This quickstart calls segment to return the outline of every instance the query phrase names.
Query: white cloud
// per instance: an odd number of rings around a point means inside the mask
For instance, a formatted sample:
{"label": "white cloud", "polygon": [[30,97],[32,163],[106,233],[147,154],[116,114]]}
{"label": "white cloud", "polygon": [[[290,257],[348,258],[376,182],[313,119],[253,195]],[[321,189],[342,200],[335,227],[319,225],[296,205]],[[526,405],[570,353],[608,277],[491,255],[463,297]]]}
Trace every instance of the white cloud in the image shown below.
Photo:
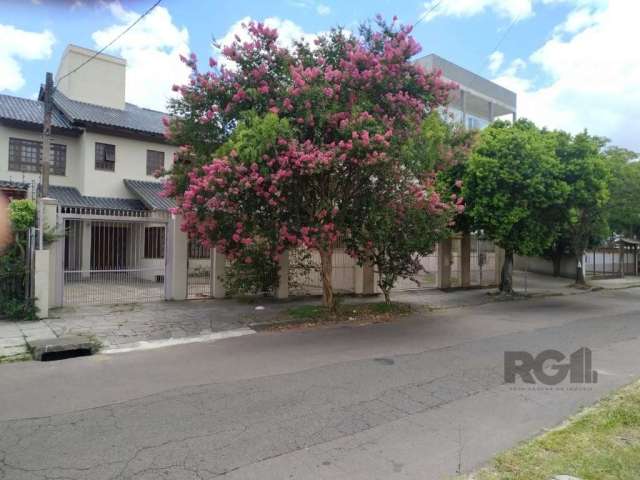
{"label": "white cloud", "polygon": [[319,15],[324,16],[329,15],[331,12],[331,8],[328,6],[324,4],[318,4],[316,7],[316,11]]}
{"label": "white cloud", "polygon": [[[190,71],[179,59],[179,55],[189,55],[189,34],[186,28],[180,28],[174,24],[168,9],[163,7],[156,7],[153,11],[106,51],[127,59],[126,96],[127,101],[142,106],[165,111],[168,98],[172,95],[171,88],[173,84],[181,84],[187,81]],[[140,13],[124,9],[120,3],[116,1],[108,5],[109,12],[116,18],[117,23],[102,30],[96,31],[91,35],[97,49],[107,44],[139,17]]]}
{"label": "white cloud", "polygon": [[440,16],[469,17],[490,11],[500,16],[508,18],[512,20],[521,20],[533,14],[533,0],[430,0],[424,4],[425,13],[429,12],[424,18],[425,22]]}
{"label": "white cloud", "polygon": [[0,37],[2,40],[0,43],[0,73],[0,91],[6,90],[13,91],[19,90],[25,83],[21,67],[19,60],[33,61],[34,60],[41,60],[50,58],[52,53],[52,47],[55,42],[55,37],[50,31],[46,30],[42,32],[31,32],[15,28],[14,26],[0,24]]}
{"label": "white cloud", "polygon": [[535,5],[540,3],[545,4],[568,4],[581,8],[586,7],[596,9],[604,9],[608,4],[608,0],[440,0],[430,0],[424,3],[425,21],[428,21],[440,16],[465,17],[469,17],[488,12],[515,21],[519,21],[533,15]]}
{"label": "white cloud", "polygon": [[501,51],[496,51],[488,56],[489,62],[489,69],[492,74],[494,74],[499,70],[503,63],[504,59],[504,55]]}
{"label": "white cloud", "polygon": [[539,49],[529,57],[530,63],[540,68],[548,78],[548,83],[540,87],[524,76],[521,67],[513,69],[508,68],[496,78],[497,82],[518,92],[519,115],[528,117],[540,124],[553,128],[560,128],[575,132],[587,127],[592,133],[610,137],[614,143],[629,148],[640,149],[640,137],[638,133],[640,118],[640,49],[635,48],[632,40],[637,34],[637,20],[640,16],[640,2],[611,2],[608,7],[591,14],[588,22],[572,23],[576,33],[570,35],[571,28],[564,28],[557,32]]}

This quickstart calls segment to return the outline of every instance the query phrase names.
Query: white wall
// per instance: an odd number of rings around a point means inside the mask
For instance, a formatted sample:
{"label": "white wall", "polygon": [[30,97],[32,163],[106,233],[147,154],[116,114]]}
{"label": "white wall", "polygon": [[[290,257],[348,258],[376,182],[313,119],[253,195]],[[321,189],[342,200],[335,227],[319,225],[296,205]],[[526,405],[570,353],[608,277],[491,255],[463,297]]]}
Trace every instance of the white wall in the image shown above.
{"label": "white wall", "polygon": [[[514,268],[518,270],[527,270],[534,273],[538,273],[548,275],[553,275],[553,261],[540,257],[526,257],[515,255],[514,258]],[[576,275],[576,261],[574,256],[563,256],[561,261],[560,276],[567,278],[575,279]]]}
{"label": "white wall", "polygon": [[[9,139],[14,138],[35,141],[42,141],[42,134],[34,131],[12,128],[0,125],[0,179],[5,180],[22,181],[30,183],[35,180],[39,183],[41,174],[17,172],[9,170]],[[80,154],[81,146],[78,138],[59,135],[52,135],[52,143],[67,145],[66,176],[53,175],[50,170],[50,184],[66,186],[76,186],[80,183],[82,176],[82,165],[80,161]]]}
{"label": "white wall", "polygon": [[[125,86],[126,60],[105,54],[100,54],[87,63],[85,62],[94,55],[94,51],[73,45],[69,45],[63,54],[56,75],[57,88],[69,98],[84,102],[122,110],[125,106]],[[65,75],[84,63],[86,63],[71,75]]]}
{"label": "white wall", "polygon": [[[53,136],[52,142],[67,145],[66,176],[50,175],[50,184],[55,185],[76,187],[82,195],[128,198],[134,198],[123,183],[123,179],[131,179],[151,181],[158,181],[154,177],[146,174],[146,165],[147,149],[165,152],[165,169],[171,166],[177,147],[158,142],[131,139],[89,132],[85,132],[79,137]],[[41,133],[28,130],[12,128],[0,125],[0,179],[29,182],[33,180],[40,181],[40,174],[9,171],[9,138],[42,141]],[[95,170],[95,142],[116,145],[115,172]]]}
{"label": "white wall", "polygon": [[[146,165],[147,149],[165,152],[165,169],[173,163],[173,154],[178,150],[175,146],[149,141],[137,140],[89,132],[85,132],[82,136],[83,148],[84,179],[80,190],[83,195],[92,196],[101,196],[127,198],[133,198],[123,183],[122,179],[133,179],[151,181],[158,181],[152,176],[146,174]],[[96,142],[116,145],[115,158],[115,171],[95,170],[95,146]]]}

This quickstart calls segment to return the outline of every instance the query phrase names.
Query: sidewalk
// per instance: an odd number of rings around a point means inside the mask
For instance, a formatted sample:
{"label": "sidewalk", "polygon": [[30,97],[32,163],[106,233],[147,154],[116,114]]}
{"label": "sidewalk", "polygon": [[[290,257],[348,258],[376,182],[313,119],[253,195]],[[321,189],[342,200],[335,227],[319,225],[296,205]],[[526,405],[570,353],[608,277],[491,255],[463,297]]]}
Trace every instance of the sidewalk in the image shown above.
{"label": "sidewalk", "polygon": [[[237,300],[199,300],[120,305],[75,307],[66,307],[52,312],[52,318],[34,322],[20,322],[0,320],[0,360],[19,359],[27,353],[27,343],[38,340],[69,335],[81,335],[88,336],[100,343],[103,349],[112,351],[148,348],[152,345],[163,346],[178,343],[200,342],[222,337],[253,333],[247,326],[252,323],[272,320],[293,305],[316,304],[320,302],[319,297],[306,297],[283,302],[265,298],[249,302]],[[393,293],[392,300],[435,309],[443,309],[473,306],[496,301],[495,296],[487,295],[494,290],[488,289],[456,290],[445,292],[435,289]],[[516,271],[514,275],[514,286],[518,292],[526,292],[532,296],[585,294],[589,291],[571,288],[572,280]],[[627,288],[640,285],[640,279],[630,277],[622,279],[600,280],[591,282],[594,287],[609,289]],[[346,297],[345,302],[370,302],[371,298]]]}

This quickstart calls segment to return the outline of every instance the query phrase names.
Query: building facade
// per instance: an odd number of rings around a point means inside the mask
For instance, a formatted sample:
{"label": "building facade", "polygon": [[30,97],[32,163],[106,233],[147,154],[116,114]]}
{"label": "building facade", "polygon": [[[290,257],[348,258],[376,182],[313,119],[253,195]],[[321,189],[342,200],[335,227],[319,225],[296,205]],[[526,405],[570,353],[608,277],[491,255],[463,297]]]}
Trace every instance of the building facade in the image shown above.
{"label": "building facade", "polygon": [[[125,101],[126,60],[72,45],[63,53],[56,76],[56,86],[53,96],[52,130],[47,207],[51,212],[44,215],[59,240],[49,245],[48,270],[48,305],[119,303],[225,295],[218,279],[224,272],[224,258],[189,242],[179,228],[179,221],[168,212],[174,202],[161,196],[162,184],[154,176],[155,171],[171,167],[178,148],[164,141],[164,113],[135,106]],[[44,106],[42,90],[38,101],[0,94],[0,192],[10,198],[33,197],[41,183],[42,131]],[[515,118],[516,98],[514,93],[433,54],[416,60],[428,70],[440,70],[444,78],[458,84],[460,88],[452,94],[450,105],[444,115],[471,128],[482,128],[498,117],[511,114]],[[352,261],[337,255],[335,272],[346,276],[336,280],[336,284],[362,291],[362,273]]]}

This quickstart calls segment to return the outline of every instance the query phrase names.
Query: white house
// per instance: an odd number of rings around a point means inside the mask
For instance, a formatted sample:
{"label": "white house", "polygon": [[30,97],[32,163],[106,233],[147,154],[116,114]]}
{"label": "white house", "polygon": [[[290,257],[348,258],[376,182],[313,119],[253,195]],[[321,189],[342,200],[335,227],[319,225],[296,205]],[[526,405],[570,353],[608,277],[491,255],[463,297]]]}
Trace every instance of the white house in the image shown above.
{"label": "white house", "polygon": [[[138,107],[125,102],[126,60],[96,52],[69,44],[62,57],[55,78],[56,87],[53,96],[53,108],[49,197],[50,223],[56,224],[62,238],[51,246],[48,260],[48,304],[53,306],[94,303],[119,303],[169,298],[173,299],[225,294],[217,278],[223,273],[224,261],[219,256],[189,243],[169,211],[174,202],[159,195],[163,186],[152,174],[159,169],[170,167],[177,149],[164,140],[163,112]],[[0,95],[0,191],[10,198],[21,198],[34,193],[41,183],[42,128],[44,112],[42,91],[38,100]],[[441,70],[444,78],[458,83],[460,88],[452,97],[448,112],[453,119],[471,128],[482,128],[499,116],[516,114],[516,94],[433,54],[416,60],[425,68]],[[337,254],[335,274],[345,277],[335,278],[334,284],[341,289],[364,292],[373,288],[369,271],[367,287],[352,259]]]}
{"label": "white house", "polygon": [[[125,102],[126,60],[101,53],[72,74],[66,76],[96,52],[70,44],[63,54],[57,73],[53,104],[49,198],[55,199],[60,230],[64,229],[64,242],[56,242],[58,250],[51,260],[52,279],[50,305],[85,303],[115,303],[167,297],[164,284],[166,247],[169,242],[167,225],[171,219],[168,210],[173,203],[159,194],[163,186],[153,175],[157,170],[170,167],[177,149],[164,140],[164,113],[139,107]],[[41,92],[39,101],[0,94],[0,191],[10,198],[24,198],[40,185],[41,171],[43,105]],[[193,257],[210,257],[195,246],[191,251]]]}

